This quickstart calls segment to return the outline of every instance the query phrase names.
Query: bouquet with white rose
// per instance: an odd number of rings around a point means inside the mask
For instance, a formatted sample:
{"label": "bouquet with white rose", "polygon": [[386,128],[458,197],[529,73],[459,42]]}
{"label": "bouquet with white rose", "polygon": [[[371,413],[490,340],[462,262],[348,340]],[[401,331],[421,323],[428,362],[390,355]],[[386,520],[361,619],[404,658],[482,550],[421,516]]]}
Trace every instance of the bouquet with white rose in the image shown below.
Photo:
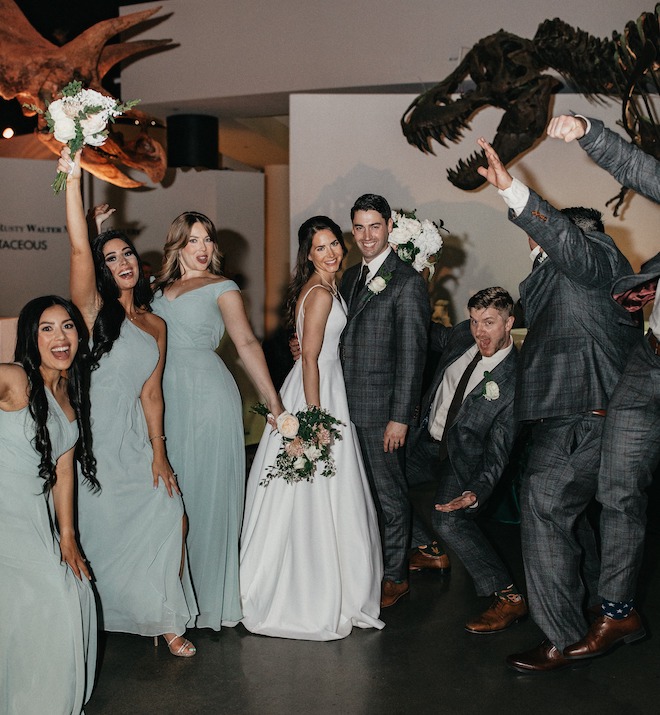
{"label": "bouquet with white rose", "polygon": [[[331,453],[331,447],[334,441],[343,439],[338,427],[342,423],[325,410],[311,405],[293,415],[286,411],[277,417],[276,423],[282,442],[276,461],[259,484],[265,487],[272,479],[280,477],[289,483],[304,481],[312,482],[318,468],[322,477],[333,477],[336,471],[335,463]],[[255,413],[268,416],[268,409],[264,404],[260,403],[251,408]]]}
{"label": "bouquet with white rose", "polygon": [[401,211],[391,213],[394,226],[389,236],[389,242],[402,260],[411,265],[419,272],[429,268],[429,281],[435,272],[435,264],[439,258],[443,243],[440,230],[448,231],[441,220],[439,225],[425,219],[420,221],[416,216],[416,211],[408,212]]}
{"label": "bouquet with white rose", "polygon": [[[70,148],[72,156],[86,145],[98,147],[104,144],[108,135],[107,125],[116,117],[135,106],[140,100],[133,100],[123,103],[118,102],[115,98],[90,89],[83,89],[80,81],[72,81],[61,90],[61,98],[48,104],[45,113],[35,105],[25,105],[31,109],[44,115],[49,129],[56,139]],[[52,186],[56,194],[66,187],[66,173],[59,172]]]}

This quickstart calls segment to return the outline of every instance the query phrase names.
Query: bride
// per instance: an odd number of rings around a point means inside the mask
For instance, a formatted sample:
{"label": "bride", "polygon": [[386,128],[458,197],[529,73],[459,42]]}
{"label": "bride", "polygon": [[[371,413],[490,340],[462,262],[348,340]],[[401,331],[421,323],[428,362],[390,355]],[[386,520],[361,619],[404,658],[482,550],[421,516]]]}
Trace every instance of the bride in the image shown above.
{"label": "bride", "polygon": [[282,443],[278,432],[265,429],[249,475],[241,543],[240,576],[244,627],[254,633],[288,638],[324,641],[346,637],[354,627],[383,629],[384,623],[379,620],[382,559],[377,520],[354,426],[351,424],[339,354],[339,340],[346,321],[346,305],[336,289],[335,277],[346,251],[340,227],[324,215],[305,220],[298,231],[299,245],[296,272],[289,288],[287,315],[290,324],[295,326],[303,354],[285,380],[280,397],[291,414],[312,405],[323,408],[344,424],[339,426],[342,437],[331,446],[337,474],[324,478],[318,468],[312,482],[289,483],[281,479],[271,479],[266,487],[260,484],[273,466]]}

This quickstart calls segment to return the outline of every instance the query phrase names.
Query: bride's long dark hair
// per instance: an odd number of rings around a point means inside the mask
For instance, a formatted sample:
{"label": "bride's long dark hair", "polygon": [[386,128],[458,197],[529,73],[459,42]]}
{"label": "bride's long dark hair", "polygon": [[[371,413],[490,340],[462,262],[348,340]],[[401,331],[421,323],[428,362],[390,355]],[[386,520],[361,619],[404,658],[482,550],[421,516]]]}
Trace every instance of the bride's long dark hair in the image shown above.
{"label": "bride's long dark hair", "polygon": [[327,216],[319,215],[308,219],[299,227],[298,236],[299,245],[295,270],[294,274],[287,291],[285,306],[285,324],[287,328],[295,329],[295,310],[298,297],[302,288],[309,279],[315,269],[308,257],[312,246],[312,241],[316,233],[322,230],[330,230],[339,242],[345,256],[347,252],[342,232],[339,226]]}

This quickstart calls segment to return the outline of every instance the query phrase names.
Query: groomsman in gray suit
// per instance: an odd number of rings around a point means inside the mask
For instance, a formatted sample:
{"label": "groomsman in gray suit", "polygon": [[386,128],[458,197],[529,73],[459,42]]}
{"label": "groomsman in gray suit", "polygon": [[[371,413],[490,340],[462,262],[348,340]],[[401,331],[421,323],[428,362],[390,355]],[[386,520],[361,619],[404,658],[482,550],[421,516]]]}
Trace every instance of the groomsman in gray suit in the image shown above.
{"label": "groomsman in gray suit", "polygon": [[410,427],[418,422],[422,375],[426,354],[428,328],[430,323],[430,301],[424,280],[412,267],[400,260],[387,241],[393,226],[390,206],[382,196],[367,194],[357,199],[351,211],[353,237],[362,255],[362,262],[346,270],[341,282],[340,290],[348,306],[348,321],[341,338],[340,351],[351,418],[357,429],[365,464],[379,515],[383,540],[384,575],[381,599],[381,608],[390,606],[409,591],[407,554],[410,540],[410,507],[404,470],[404,447]]}
{"label": "groomsman in gray suit", "polygon": [[507,464],[517,431],[514,414],[517,355],[510,333],[513,323],[513,299],[504,288],[492,287],[477,292],[468,302],[470,318],[453,328],[433,324],[431,332],[431,349],[442,353],[431,384],[422,401],[422,426],[411,434],[408,446],[407,472],[411,499],[418,513],[414,521],[413,542],[417,547],[410,560],[410,570],[445,569],[440,544],[432,540],[436,534],[459,557],[472,577],[479,596],[494,595],[492,605],[481,615],[465,624],[466,631],[476,634],[487,634],[503,631],[528,614],[524,596],[514,587],[509,572],[473,518],[475,511],[486,503]]}
{"label": "groomsman in gray suit", "polygon": [[593,535],[584,512],[596,491],[604,415],[631,348],[639,336],[639,326],[629,313],[613,300],[610,293],[614,282],[632,273],[632,269],[611,238],[604,233],[599,211],[580,208],[558,210],[510,175],[491,146],[482,137],[479,141],[489,165],[478,170],[500,193],[509,207],[509,219],[527,233],[533,254],[546,257],[519,286],[528,329],[520,354],[515,406],[517,420],[530,423],[532,444],[521,486],[521,534],[530,612],[547,638],[534,649],[507,657],[508,666],[526,674],[561,670],[576,663],[564,657],[562,650],[582,636],[586,629],[583,607],[585,584],[581,577],[581,562],[584,557],[584,574],[589,595],[596,596],[599,564]]}
{"label": "groomsman in gray suit", "polygon": [[[647,489],[660,460],[660,302],[658,295],[660,272],[660,252],[641,266],[640,274],[620,278],[612,288],[613,298],[632,313],[638,313],[645,304],[655,301],[649,320],[650,330],[633,348],[622,377],[610,402],[604,428],[597,498],[602,506],[600,521],[602,561],[598,592],[602,599],[601,614],[592,624],[584,637],[564,650],[565,658],[582,659],[605,654],[621,643],[629,643],[645,637],[644,625],[634,606],[634,598],[643,552],[646,521]],[[548,127],[548,135],[569,142],[576,139],[594,161],[609,172],[623,185],[660,204],[660,162],[605,127],[599,120],[563,115],[552,119]]]}

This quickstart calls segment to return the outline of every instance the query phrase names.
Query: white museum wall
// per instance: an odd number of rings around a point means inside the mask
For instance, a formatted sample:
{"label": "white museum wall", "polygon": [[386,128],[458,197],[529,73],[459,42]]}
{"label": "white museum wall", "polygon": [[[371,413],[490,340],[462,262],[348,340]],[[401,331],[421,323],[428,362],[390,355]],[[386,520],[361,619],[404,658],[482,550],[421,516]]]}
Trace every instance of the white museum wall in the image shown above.
{"label": "white museum wall", "polygon": [[[106,202],[118,209],[103,228],[117,227],[128,231],[141,255],[147,255],[157,269],[166,234],[172,219],[185,210],[197,210],[208,215],[218,227],[221,244],[226,255],[226,270],[229,275],[243,274],[245,282],[243,291],[255,332],[263,335],[264,278],[264,175],[254,172],[170,170],[165,185],[141,190],[123,190],[88,176],[84,182],[85,206]],[[0,316],[14,316],[30,298],[47,293],[69,294],[69,250],[65,224],[65,196],[54,196],[50,186],[56,171],[56,162],[13,159],[0,159],[0,174],[11,179],[3,181],[0,190]]]}
{"label": "white museum wall", "polygon": [[[438,296],[448,292],[457,321],[466,316],[464,307],[472,293],[490,285],[502,285],[518,298],[518,283],[530,272],[529,251],[525,235],[508,220],[504,202],[490,186],[469,193],[458,189],[447,181],[445,170],[478,149],[476,139],[481,135],[492,140],[502,112],[491,108],[479,114],[459,145],[437,146],[436,156],[425,155],[405,142],[398,120],[415,95],[292,95],[290,102],[290,172],[292,257],[296,249],[296,231],[301,222],[315,214],[327,214],[337,221],[345,232],[350,232],[350,209],[355,198],[364,193],[382,193],[394,208],[416,209],[419,218],[441,219],[451,231],[441,263],[455,262],[462,252],[465,260],[433,287]],[[637,270],[641,262],[658,252],[658,206],[631,191],[620,217],[614,217],[605,202],[620,191],[616,181],[590,161],[579,146],[545,138],[532,150],[510,166],[511,173],[537,190],[543,197],[559,207],[579,205],[593,206],[603,212],[606,229]],[[592,105],[579,95],[556,95],[553,113],[573,111],[601,118],[613,129],[620,113],[620,105]],[[348,264],[358,259],[353,249]]]}
{"label": "white museum wall", "polygon": [[141,97],[146,111],[177,107],[184,112],[189,101],[197,111],[203,112],[203,99],[225,98],[228,108],[236,98],[254,96],[253,116],[259,116],[269,104],[269,94],[407,84],[419,84],[419,92],[437,82],[454,69],[460,57],[480,39],[502,29],[531,39],[542,20],[555,17],[600,37],[611,37],[613,30],[623,32],[626,22],[636,19],[644,10],[652,10],[653,3],[612,0],[557,0],[551,5],[540,0],[464,0],[459,4],[442,0],[359,0],[280,0],[276,4],[255,0],[168,0],[165,4],[159,1],[119,8],[122,14],[162,5],[157,17],[167,18],[139,34],[139,39],[171,38],[178,46],[133,62],[122,71],[122,91],[124,98]]}
{"label": "white museum wall", "polygon": [[54,196],[50,185],[55,178],[56,162],[13,159],[0,159],[0,173],[3,177],[0,187],[0,316],[15,316],[28,300],[39,295],[54,293],[67,296],[69,292],[69,253],[65,222],[64,196]]}

